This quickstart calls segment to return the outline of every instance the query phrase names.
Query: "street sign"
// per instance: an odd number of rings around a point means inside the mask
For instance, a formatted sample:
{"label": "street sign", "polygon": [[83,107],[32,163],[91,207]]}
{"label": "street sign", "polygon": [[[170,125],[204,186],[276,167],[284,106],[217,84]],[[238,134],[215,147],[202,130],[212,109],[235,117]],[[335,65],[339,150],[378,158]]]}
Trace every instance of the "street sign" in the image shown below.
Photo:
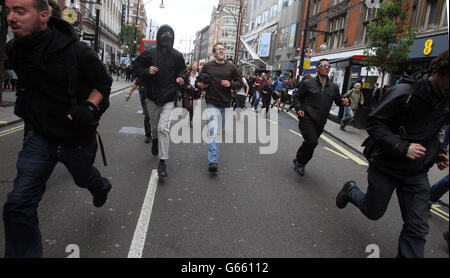
{"label": "street sign", "polygon": [[92,34],[84,32],[83,35],[83,40],[90,41],[94,41],[95,39],[95,34]]}
{"label": "street sign", "polygon": [[305,53],[307,56],[311,56],[312,52],[312,49],[308,48],[306,49],[306,53]]}
{"label": "street sign", "polygon": [[266,69],[267,71],[271,71],[272,70],[272,66],[268,65],[267,64]]}
{"label": "street sign", "polygon": [[311,65],[311,61],[310,59],[306,59],[304,60],[303,69],[308,70],[309,70]]}

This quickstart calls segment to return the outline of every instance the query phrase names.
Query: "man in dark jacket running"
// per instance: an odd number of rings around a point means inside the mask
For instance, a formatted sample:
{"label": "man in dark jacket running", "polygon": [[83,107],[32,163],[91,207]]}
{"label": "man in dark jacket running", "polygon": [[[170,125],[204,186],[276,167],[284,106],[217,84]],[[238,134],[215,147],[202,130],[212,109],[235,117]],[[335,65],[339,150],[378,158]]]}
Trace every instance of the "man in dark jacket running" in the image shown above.
{"label": "man in dark jacket running", "polygon": [[111,184],[93,165],[96,156],[97,144],[95,136],[99,118],[109,105],[109,96],[112,83],[96,53],[84,43],[80,42],[72,27],[66,21],[49,16],[47,0],[6,0],[7,21],[15,37],[9,42],[7,53],[11,63],[18,76],[18,89],[15,113],[24,119],[27,128],[23,143],[23,148],[19,155],[17,163],[17,174],[12,191],[8,195],[3,212],[3,218],[5,230],[5,257],[41,257],[43,252],[37,209],[45,191],[45,185],[57,163],[61,162],[67,167],[77,185],[88,189],[93,196],[93,206],[100,207],[106,202],[108,193],[111,189]]}
{"label": "man in dark jacket running", "polygon": [[172,111],[174,107],[174,102],[177,96],[177,92],[184,83],[183,79],[185,67],[185,62],[182,54],[173,48],[174,40],[174,31],[169,25],[162,25],[157,32],[157,43],[156,47],[145,51],[137,57],[134,63],[133,68],[138,78],[140,78],[147,93],[147,107],[149,112],[152,130],[152,155],[159,155],[160,160],[158,168],[158,175],[161,177],[167,177],[167,173],[165,161],[169,158],[169,139],[170,117]]}
{"label": "man in dark jacket running", "polygon": [[304,176],[305,172],[305,166],[312,158],[314,150],[318,144],[318,140],[324,129],[333,100],[337,106],[348,105],[348,99],[340,97],[339,88],[336,84],[329,80],[328,76],[330,65],[328,59],[320,59],[316,67],[317,77],[315,78],[300,82],[293,99],[295,109],[299,118],[299,128],[304,139],[303,143],[298,150],[294,162],[295,170],[300,176]]}
{"label": "man in dark jacket running", "polygon": [[367,123],[367,130],[370,137],[363,143],[366,147],[364,153],[369,162],[367,193],[363,193],[352,180],[346,183],[336,197],[336,204],[338,208],[342,209],[350,202],[360,209],[365,216],[372,220],[376,220],[382,217],[386,210],[394,190],[396,190],[404,224],[400,236],[398,246],[398,257],[424,257],[424,246],[429,229],[428,222],[428,203],[430,196],[430,186],[428,178],[428,171],[436,162],[440,169],[448,166],[448,156],[443,151],[442,145],[439,140],[439,129],[448,122],[449,112],[449,77],[448,66],[449,62],[448,49],[439,55],[430,65],[430,75],[404,76],[396,87],[383,97],[380,102],[370,114]]}

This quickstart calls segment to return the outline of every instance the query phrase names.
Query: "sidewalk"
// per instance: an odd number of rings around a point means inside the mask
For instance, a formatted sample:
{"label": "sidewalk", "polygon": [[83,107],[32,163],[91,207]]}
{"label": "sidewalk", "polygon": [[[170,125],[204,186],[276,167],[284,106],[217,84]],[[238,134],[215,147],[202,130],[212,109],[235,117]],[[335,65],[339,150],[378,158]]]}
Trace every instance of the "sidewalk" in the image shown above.
{"label": "sidewalk", "polygon": [[[6,126],[12,125],[22,121],[22,119],[18,117],[14,114],[14,106],[16,98],[16,91],[7,90],[3,91],[2,100],[2,104],[0,107],[0,128]],[[122,90],[122,89],[131,87],[133,83],[124,81],[124,79],[119,78],[119,81],[116,81],[115,76],[112,86],[111,93],[113,93]]]}

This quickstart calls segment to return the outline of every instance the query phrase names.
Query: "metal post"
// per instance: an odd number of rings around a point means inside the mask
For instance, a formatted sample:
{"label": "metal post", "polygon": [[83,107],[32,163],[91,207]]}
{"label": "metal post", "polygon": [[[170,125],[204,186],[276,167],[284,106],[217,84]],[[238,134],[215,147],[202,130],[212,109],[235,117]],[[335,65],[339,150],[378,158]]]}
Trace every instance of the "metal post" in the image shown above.
{"label": "metal post", "polygon": [[[95,31],[94,44],[94,48],[97,54],[99,51],[100,32],[100,0],[97,0],[96,12],[95,25]],[[103,53],[102,56],[103,58]]]}
{"label": "metal post", "polygon": [[240,37],[241,20],[242,6],[243,5],[242,0],[240,0],[239,3],[239,13],[237,25],[237,30],[235,48],[235,53],[234,62],[237,67],[238,65],[238,56],[239,52],[238,49]]}
{"label": "metal post", "polygon": [[307,31],[309,23],[309,14],[310,4],[311,0],[308,0],[307,5],[306,15],[304,31],[303,32],[303,41],[302,45],[300,61],[299,72],[299,76],[302,76],[303,74],[303,67],[305,55],[305,51],[306,51],[305,47],[307,39]]}
{"label": "metal post", "polygon": [[130,0],[128,0],[127,5],[127,26],[129,23],[129,14]]}
{"label": "metal post", "polygon": [[139,16],[140,0],[138,0],[137,11],[135,26],[134,38],[133,53],[132,57],[134,58],[136,53],[137,36],[137,28]]}

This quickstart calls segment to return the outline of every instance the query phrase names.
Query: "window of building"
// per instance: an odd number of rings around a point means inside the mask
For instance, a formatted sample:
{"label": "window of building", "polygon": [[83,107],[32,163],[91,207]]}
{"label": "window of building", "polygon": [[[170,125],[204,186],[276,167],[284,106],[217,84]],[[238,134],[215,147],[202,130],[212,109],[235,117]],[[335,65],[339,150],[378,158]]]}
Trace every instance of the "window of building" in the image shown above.
{"label": "window of building", "polygon": [[289,27],[286,27],[279,29],[278,44],[278,49],[283,49],[288,47],[289,37]]}
{"label": "window of building", "polygon": [[294,0],[289,0],[288,5],[288,6],[292,6],[294,2]]}
{"label": "window of building", "polygon": [[260,27],[261,25],[261,15],[259,15],[258,17],[257,15],[256,22],[256,27]]}
{"label": "window of building", "polygon": [[278,12],[281,12],[283,3],[283,0],[279,0],[278,3]]}
{"label": "window of building", "polygon": [[277,4],[275,4],[272,6],[273,10],[273,16],[276,17],[278,13],[278,8]]}
{"label": "window of building", "polygon": [[290,28],[289,44],[288,45],[289,48],[293,48],[295,44],[296,27],[296,24],[292,24]]}
{"label": "window of building", "polygon": [[442,28],[447,26],[447,16],[446,0],[418,0],[413,3],[412,7],[412,11],[413,15],[410,24],[410,28],[417,28],[419,32],[425,32],[431,30]]}
{"label": "window of building", "polygon": [[263,23],[267,22],[269,19],[269,10],[266,10],[263,15],[263,19],[264,17]]}
{"label": "window of building", "polygon": [[345,20],[346,15],[344,14],[345,15],[338,16],[329,20],[328,31],[332,34],[329,34],[329,39],[328,46],[329,44],[329,49],[338,49],[342,47],[343,45],[344,38]]}
{"label": "window of building", "polygon": [[361,36],[361,43],[363,44],[367,44],[369,40],[367,34],[368,24],[376,18],[376,16],[377,8],[371,8],[365,7],[363,22],[363,26]]}

